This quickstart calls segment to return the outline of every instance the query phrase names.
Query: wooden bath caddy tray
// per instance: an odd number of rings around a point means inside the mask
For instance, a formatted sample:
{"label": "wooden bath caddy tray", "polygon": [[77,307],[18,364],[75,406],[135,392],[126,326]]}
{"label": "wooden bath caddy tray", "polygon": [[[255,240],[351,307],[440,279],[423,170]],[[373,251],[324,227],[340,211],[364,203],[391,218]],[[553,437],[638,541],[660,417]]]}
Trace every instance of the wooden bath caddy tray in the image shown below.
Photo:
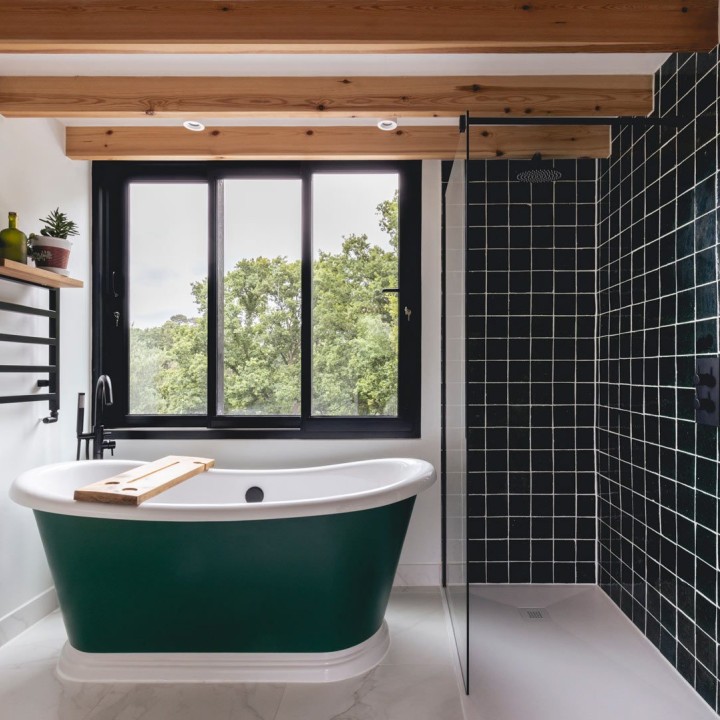
{"label": "wooden bath caddy tray", "polygon": [[75,490],[74,499],[79,501],[123,504],[137,506],[146,500],[157,495],[178,484],[213,467],[215,463],[215,459],[183,456],[167,456],[158,460],[132,469],[117,475]]}

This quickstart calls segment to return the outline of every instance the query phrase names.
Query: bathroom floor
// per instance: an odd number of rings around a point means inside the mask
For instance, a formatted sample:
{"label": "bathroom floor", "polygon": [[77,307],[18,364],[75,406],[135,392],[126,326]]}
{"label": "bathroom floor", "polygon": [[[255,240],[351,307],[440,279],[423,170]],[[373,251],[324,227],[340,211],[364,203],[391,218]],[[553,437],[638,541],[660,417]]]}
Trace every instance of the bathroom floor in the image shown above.
{"label": "bathroom floor", "polygon": [[[470,598],[471,645],[470,670],[471,696],[465,701],[468,720],[611,720],[617,719],[648,720],[717,720],[717,716],[599,588],[594,586],[473,586]],[[534,620],[524,618],[520,608],[544,609],[545,620]]]}
{"label": "bathroom floor", "polygon": [[[460,691],[454,666],[455,662],[439,590],[397,589],[392,595],[387,617],[391,635],[391,649],[381,665],[366,675],[343,682],[314,685],[234,685],[228,684],[100,685],[61,683],[54,674],[55,663],[66,636],[59,613],[55,612],[0,649],[0,720],[464,720],[483,720],[614,720],[619,717],[639,720],[718,720],[710,709],[596,586],[478,586],[471,588],[471,696],[467,699]],[[524,619],[520,608],[543,608],[545,619]]]}
{"label": "bathroom floor", "polygon": [[391,637],[391,647],[382,664],[364,676],[341,682],[315,685],[214,685],[210,684],[196,685],[96,685],[59,682],[54,673],[55,663],[66,637],[60,614],[55,612],[0,649],[0,720],[176,720],[368,720],[463,720],[460,692],[453,665],[445,618],[439,590],[399,589],[393,592],[387,616]]}

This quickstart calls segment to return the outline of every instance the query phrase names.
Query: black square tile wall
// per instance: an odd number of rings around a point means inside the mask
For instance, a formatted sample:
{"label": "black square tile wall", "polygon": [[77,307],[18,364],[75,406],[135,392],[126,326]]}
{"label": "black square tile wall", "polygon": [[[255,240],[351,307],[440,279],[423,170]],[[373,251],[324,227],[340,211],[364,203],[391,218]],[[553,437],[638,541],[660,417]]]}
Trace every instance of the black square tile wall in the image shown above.
{"label": "black square tile wall", "polygon": [[599,580],[602,587],[717,713],[718,706],[718,647],[720,615],[718,589],[718,429],[694,424],[692,375],[696,356],[718,354],[718,220],[717,179],[718,155],[718,52],[672,56],[656,77],[656,106],[662,116],[681,116],[680,126],[622,128],[614,134],[612,157],[601,164],[598,182],[598,377],[597,448],[599,507]]}
{"label": "black square tile wall", "polygon": [[517,161],[474,161],[469,166],[467,255],[468,465],[468,550],[470,583],[592,583],[596,581],[596,518],[594,456],[595,289],[596,161],[560,161],[553,164],[564,174],[561,182],[533,185],[516,180],[517,173],[528,164]]}

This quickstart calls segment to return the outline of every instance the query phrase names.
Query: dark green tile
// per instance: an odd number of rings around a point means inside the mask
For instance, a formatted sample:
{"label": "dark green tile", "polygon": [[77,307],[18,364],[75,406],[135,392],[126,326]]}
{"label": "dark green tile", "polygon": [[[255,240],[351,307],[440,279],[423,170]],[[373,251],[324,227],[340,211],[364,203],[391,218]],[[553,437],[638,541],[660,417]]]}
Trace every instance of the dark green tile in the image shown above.
{"label": "dark green tile", "polygon": [[696,249],[699,250],[714,246],[717,242],[717,225],[715,212],[711,212],[698,219],[695,224],[695,239]]}
{"label": "dark green tile", "polygon": [[697,450],[698,454],[709,460],[716,460],[717,456],[718,440],[718,433],[717,428],[706,425],[698,425],[697,430]]}
{"label": "dark green tile", "polygon": [[681,291],[689,289],[695,286],[695,261],[693,255],[685,258],[676,263],[677,290]]}
{"label": "dark green tile", "polygon": [[[696,488],[704,492],[714,495],[717,493],[717,464],[714,460],[710,460],[699,456],[696,461]],[[698,436],[698,446],[697,451],[700,452],[699,444],[701,439]]]}
{"label": "dark green tile", "polygon": [[695,234],[693,225],[688,225],[677,230],[676,254],[679,259],[692,253],[695,248]]}
{"label": "dark green tile", "polygon": [[[692,421],[691,427],[694,435],[695,408],[694,404],[696,395],[694,389],[686,389],[680,388],[677,393],[677,417],[683,420]],[[694,445],[692,449],[682,448],[694,453]]]}
{"label": "dark green tile", "polygon": [[703,320],[696,323],[696,353],[703,354],[717,353],[718,344],[717,341],[717,321],[714,317],[711,319]]}
{"label": "dark green tile", "polygon": [[682,454],[678,454],[677,465],[677,473],[678,481],[690,486],[694,485],[695,481],[695,461],[694,457]]}
{"label": "dark green tile", "polygon": [[717,286],[713,283],[696,288],[695,294],[696,318],[701,319],[709,318],[717,315]]}
{"label": "dark green tile", "polygon": [[678,392],[679,416],[681,420],[678,424],[678,449],[691,453],[695,453],[695,444],[694,401],[695,394],[694,391],[681,390]]}
{"label": "dark green tile", "polygon": [[[695,292],[693,289],[689,289],[682,292],[678,293],[677,300],[677,319],[678,323],[685,323],[694,319],[695,317]],[[684,352],[693,352],[694,347],[694,339],[692,346],[689,350],[685,350]],[[684,351],[681,348],[680,352]]]}
{"label": "dark green tile", "polygon": [[[677,351],[679,355],[687,355],[694,354],[695,350],[695,330],[694,323],[690,322],[677,326]],[[694,292],[692,295],[694,305]]]}
{"label": "dark green tile", "polygon": [[660,317],[661,325],[666,326],[671,326],[675,324],[677,311],[676,306],[676,295],[670,295],[661,299]]}
{"label": "dark green tile", "polygon": [[717,279],[716,262],[716,252],[714,247],[699,251],[695,256],[695,284],[700,285],[718,280]]}

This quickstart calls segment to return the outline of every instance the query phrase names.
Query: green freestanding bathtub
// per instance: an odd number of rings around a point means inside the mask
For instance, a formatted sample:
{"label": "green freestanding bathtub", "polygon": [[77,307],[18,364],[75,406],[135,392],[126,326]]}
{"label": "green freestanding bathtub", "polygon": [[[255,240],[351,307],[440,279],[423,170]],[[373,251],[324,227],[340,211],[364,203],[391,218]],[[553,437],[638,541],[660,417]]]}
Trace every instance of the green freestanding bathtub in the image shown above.
{"label": "green freestanding bathtub", "polygon": [[384,459],[305,469],[269,471],[209,470],[136,507],[73,501],[73,490],[138,466],[137,462],[117,460],[59,463],[23,473],[11,487],[11,499],[34,510],[69,637],[57,668],[63,678],[82,681],[333,681],[365,672],[382,660],[389,643],[384,616],[416,494],[435,481],[433,466],[416,459]]}

